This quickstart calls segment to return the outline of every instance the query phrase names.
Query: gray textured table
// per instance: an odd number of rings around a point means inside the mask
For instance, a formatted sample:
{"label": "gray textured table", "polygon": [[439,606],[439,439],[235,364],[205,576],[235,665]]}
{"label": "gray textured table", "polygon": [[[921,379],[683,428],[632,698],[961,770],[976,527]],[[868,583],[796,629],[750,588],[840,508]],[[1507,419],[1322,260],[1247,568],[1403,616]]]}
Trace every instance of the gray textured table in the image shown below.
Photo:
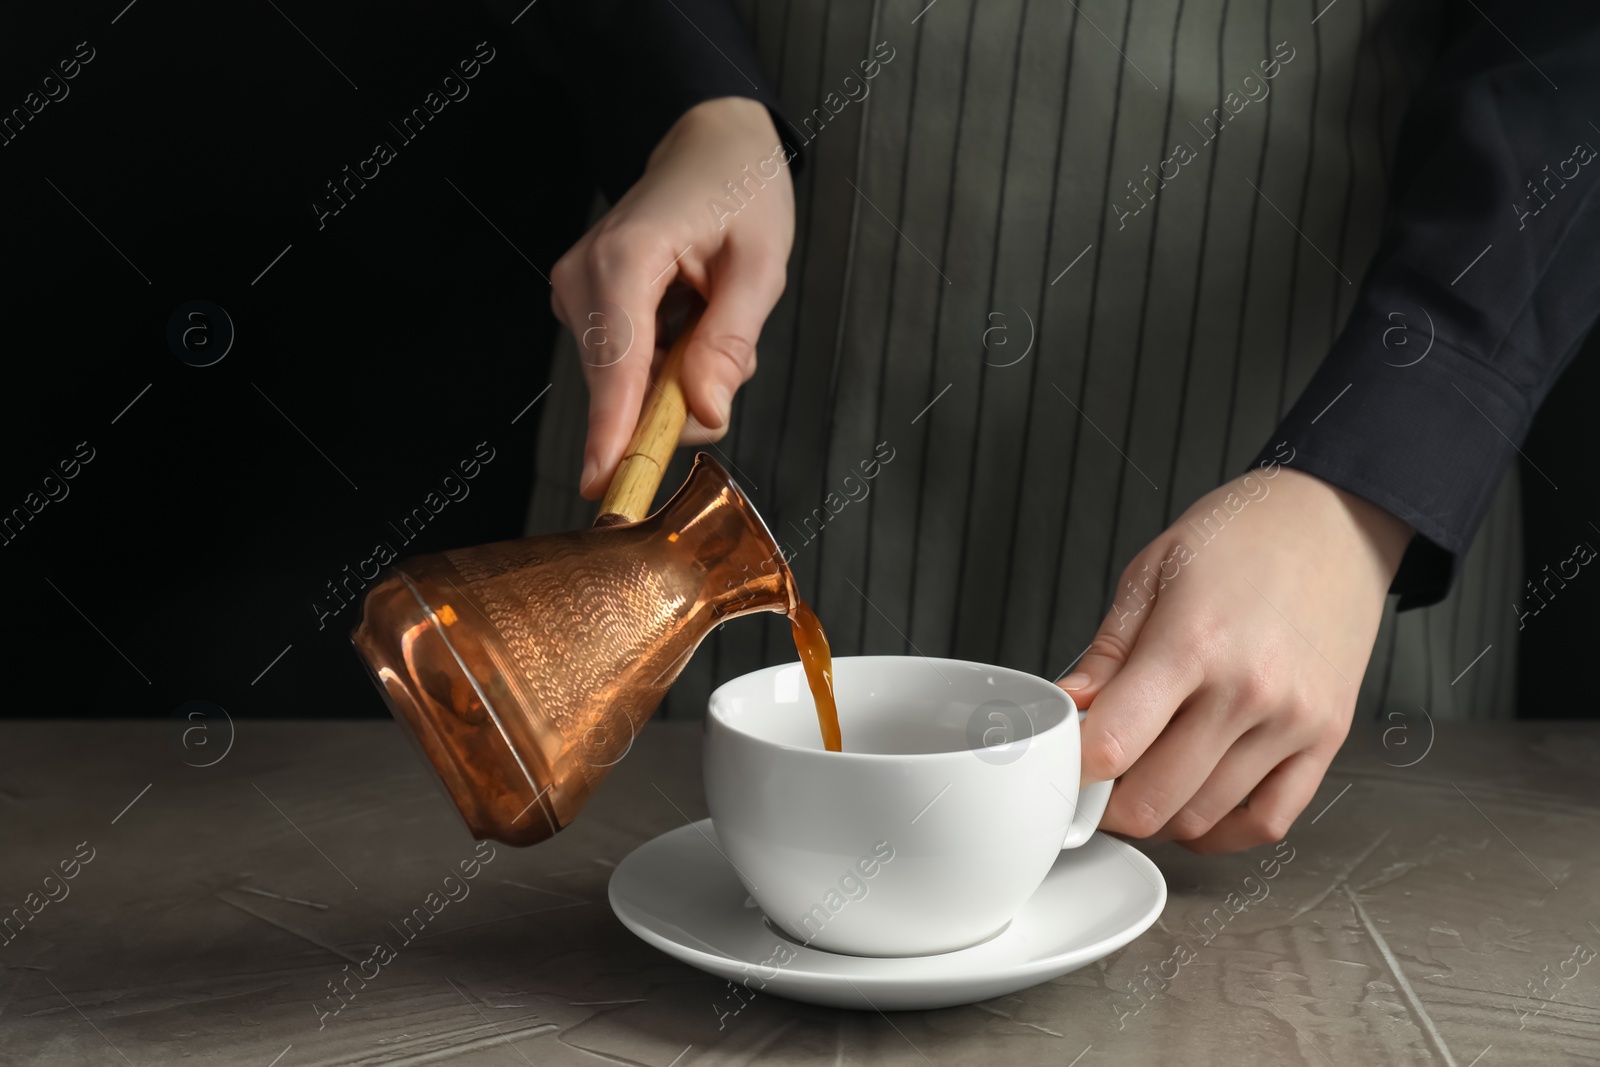
{"label": "gray textured table", "polygon": [[36,1064],[480,1064],[595,1065],[1032,1063],[1445,1064],[1489,1066],[1600,1061],[1600,833],[1600,727],[1526,724],[1491,728],[1444,724],[1421,762],[1429,728],[1419,715],[1404,733],[1354,735],[1289,841],[1294,855],[1260,898],[1208,927],[1201,920],[1246,888],[1254,856],[1196,858],[1169,844],[1149,848],[1172,891],[1159,924],[1111,958],[1020,994],[970,1007],[890,1015],[822,1009],[760,995],[718,1029],[725,984],[646,947],[619,924],[606,905],[606,878],[629,849],[703,812],[696,723],[653,723],[574,827],[533,850],[498,847],[459,900],[444,900],[428,924],[346,1002],[330,993],[399,922],[475,855],[473,844],[392,723],[245,723],[230,741],[225,720],[179,742],[184,723],[13,723],[0,725],[0,909],[24,908],[0,942],[0,1062]]}

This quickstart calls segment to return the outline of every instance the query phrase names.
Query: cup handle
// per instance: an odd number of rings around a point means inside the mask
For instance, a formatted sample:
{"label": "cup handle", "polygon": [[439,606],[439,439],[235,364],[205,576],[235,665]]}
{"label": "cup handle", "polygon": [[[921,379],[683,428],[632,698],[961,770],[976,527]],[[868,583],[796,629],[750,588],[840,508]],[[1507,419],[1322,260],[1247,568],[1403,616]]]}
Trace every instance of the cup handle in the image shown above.
{"label": "cup handle", "polygon": [[[1062,848],[1067,849],[1081,846],[1092,836],[1105,812],[1114,782],[1104,781],[1080,785],[1077,802]],[[1087,714],[1080,710],[1078,714],[1080,726]]]}

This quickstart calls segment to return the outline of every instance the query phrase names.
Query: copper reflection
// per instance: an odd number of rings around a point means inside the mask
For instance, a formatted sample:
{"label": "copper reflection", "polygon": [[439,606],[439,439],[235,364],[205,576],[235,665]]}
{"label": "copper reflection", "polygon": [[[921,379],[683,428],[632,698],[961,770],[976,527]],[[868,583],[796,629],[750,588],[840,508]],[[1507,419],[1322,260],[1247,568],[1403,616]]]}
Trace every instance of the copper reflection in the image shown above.
{"label": "copper reflection", "polygon": [[640,522],[505,542],[402,560],[369,591],[352,639],[395,717],[405,724],[475,836],[521,846],[541,841],[571,822],[611,766],[621,759],[701,641],[722,620],[757,611],[789,612],[795,607],[787,565],[768,530],[723,468],[702,452],[683,486],[662,509]]}

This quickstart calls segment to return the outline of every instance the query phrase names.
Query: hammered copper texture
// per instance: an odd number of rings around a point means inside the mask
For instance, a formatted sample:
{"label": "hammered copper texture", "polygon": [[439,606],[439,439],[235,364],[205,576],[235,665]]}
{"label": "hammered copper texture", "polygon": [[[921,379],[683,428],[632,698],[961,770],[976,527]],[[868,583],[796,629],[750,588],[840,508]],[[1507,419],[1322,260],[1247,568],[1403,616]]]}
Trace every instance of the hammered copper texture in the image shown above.
{"label": "hammered copper texture", "polygon": [[486,545],[404,560],[369,591],[353,640],[395,716],[410,729],[474,834],[517,844],[535,843],[570,823],[612,766],[623,757],[699,644],[722,621],[754,611],[790,611],[795,605],[793,580],[775,541],[726,471],[702,453],[680,489],[660,511],[640,522]]}
{"label": "hammered copper texture", "polygon": [[600,532],[585,532],[444,553],[464,578],[463,591],[477,601],[496,632],[514,670],[506,680],[519,694],[519,701],[567,741],[564,751],[553,755],[552,764],[575,759],[574,768],[591,788],[603,776],[615,734],[607,725],[626,715],[632,734],[655,709],[678,672],[651,681],[636,681],[626,693],[614,693],[606,705],[589,698],[605,691],[634,664],[652,662],[684,632],[684,614],[699,600],[699,583],[681,569],[652,569],[632,543],[602,544]]}

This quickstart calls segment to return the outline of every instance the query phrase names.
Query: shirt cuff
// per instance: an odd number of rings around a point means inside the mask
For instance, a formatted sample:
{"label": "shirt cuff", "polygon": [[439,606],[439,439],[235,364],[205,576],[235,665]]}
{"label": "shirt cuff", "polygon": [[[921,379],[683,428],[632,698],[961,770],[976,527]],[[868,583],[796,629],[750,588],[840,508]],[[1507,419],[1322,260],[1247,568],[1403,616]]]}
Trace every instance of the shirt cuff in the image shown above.
{"label": "shirt cuff", "polygon": [[1491,503],[1505,469],[1535,415],[1521,388],[1488,365],[1433,336],[1421,308],[1408,308],[1403,319],[1359,305],[1353,319],[1253,465],[1274,461],[1304,472],[1376,504],[1416,530],[1390,589],[1400,595],[1399,611],[1442,601]]}

